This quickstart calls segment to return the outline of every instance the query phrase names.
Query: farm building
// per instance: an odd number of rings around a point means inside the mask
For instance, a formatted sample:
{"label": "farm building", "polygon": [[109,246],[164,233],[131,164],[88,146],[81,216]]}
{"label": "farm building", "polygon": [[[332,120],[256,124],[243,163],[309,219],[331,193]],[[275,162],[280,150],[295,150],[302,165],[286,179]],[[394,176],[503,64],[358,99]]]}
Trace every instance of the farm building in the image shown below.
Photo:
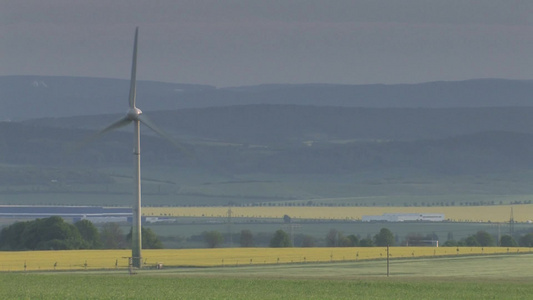
{"label": "farm building", "polygon": [[362,222],[401,222],[418,221],[422,221],[437,222],[444,221],[444,214],[432,213],[386,213],[380,216],[367,215],[362,216]]}
{"label": "farm building", "polygon": [[103,222],[127,222],[131,221],[132,212],[131,208],[110,207],[88,206],[8,206],[0,206],[0,218],[23,219],[28,219],[47,218],[53,216],[59,216],[65,219],[71,219],[75,221],[83,219],[87,219],[94,223]]}

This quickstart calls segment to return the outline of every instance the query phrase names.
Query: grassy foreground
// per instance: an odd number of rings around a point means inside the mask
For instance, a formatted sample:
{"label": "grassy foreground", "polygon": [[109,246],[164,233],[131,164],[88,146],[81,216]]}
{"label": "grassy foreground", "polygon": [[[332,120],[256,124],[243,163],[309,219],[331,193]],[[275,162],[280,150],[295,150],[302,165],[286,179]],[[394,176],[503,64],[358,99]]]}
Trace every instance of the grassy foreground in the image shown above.
{"label": "grassy foreground", "polygon": [[0,273],[0,283],[3,299],[206,299],[411,299],[530,299],[533,289],[530,283],[533,278],[533,272],[530,267],[532,255],[501,255],[496,256],[411,259],[398,261],[391,265],[391,277],[385,277],[384,261],[367,261],[361,262],[293,265],[171,269],[165,270],[142,270],[136,275],[131,276],[124,272],[111,271],[87,272]]}
{"label": "grassy foreground", "polygon": [[439,280],[435,281],[426,279],[414,280],[394,280],[372,279],[340,280],[304,279],[212,278],[146,277],[104,276],[83,275],[79,276],[57,275],[50,276],[28,275],[18,275],[9,277],[3,274],[0,278],[1,285],[9,287],[2,289],[2,299],[530,299],[532,288],[525,282]]}

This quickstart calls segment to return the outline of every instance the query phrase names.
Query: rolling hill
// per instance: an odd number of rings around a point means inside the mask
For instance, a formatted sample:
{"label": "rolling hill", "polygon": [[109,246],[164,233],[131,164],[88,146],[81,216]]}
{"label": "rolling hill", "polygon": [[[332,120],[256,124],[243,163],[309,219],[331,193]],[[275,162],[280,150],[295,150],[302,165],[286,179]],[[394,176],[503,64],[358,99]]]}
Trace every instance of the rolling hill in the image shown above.
{"label": "rolling hill", "polygon": [[[147,129],[142,130],[142,155],[145,180],[142,188],[156,198],[150,203],[159,204],[180,203],[209,204],[216,203],[310,199],[334,199],[338,197],[376,197],[378,203],[405,202],[405,197],[425,195],[440,203],[444,197],[452,202],[460,198],[508,195],[519,199],[533,193],[529,183],[533,166],[533,109],[528,96],[533,94],[533,81],[487,80],[440,82],[411,85],[336,86],[332,85],[269,85],[218,89],[214,87],[147,82],[139,83],[139,105],[151,120],[194,151],[194,158],[185,156],[169,143],[155,136]],[[109,134],[78,149],[79,143],[98,129],[123,115],[124,106],[120,99],[126,99],[127,80],[21,76],[17,77],[0,77],[0,87],[3,91],[0,101],[4,107],[1,118],[20,120],[0,122],[0,192],[7,203],[56,201],[66,203],[81,195],[97,195],[98,204],[120,203],[129,190],[132,138],[129,129]],[[45,190],[55,200],[36,200],[28,195],[40,198]]]}
{"label": "rolling hill", "polygon": [[[187,160],[167,142],[151,135],[149,129],[143,130],[143,160],[160,164],[172,163],[196,167],[221,169],[231,173],[316,173],[341,174],[393,168],[411,169],[424,172],[452,174],[459,173],[480,173],[531,168],[532,160],[529,149],[533,147],[533,120],[529,117],[533,109],[528,107],[470,108],[352,108],[282,105],[248,105],[168,111],[157,111],[147,114],[159,125],[196,152],[196,160]],[[129,163],[129,158],[119,153],[127,153],[131,143],[128,131],[112,134],[88,146],[83,155],[66,155],[65,151],[90,134],[94,130],[118,118],[118,114],[70,118],[52,118],[31,120],[22,123],[10,122],[1,123],[2,137],[0,143],[6,164],[93,164],[97,162],[122,164]]]}
{"label": "rolling hill", "polygon": [[[341,85],[321,84],[287,85],[278,84],[224,88],[202,85],[165,83],[161,82],[139,81],[137,91],[138,105],[147,111],[257,104],[283,104],[327,106],[383,108],[430,108],[477,107],[532,106],[533,81],[493,79],[477,79],[453,82],[434,82],[414,84],[380,85]],[[108,113],[122,113],[124,109],[123,105],[128,95],[128,80],[76,77],[24,76],[0,76],[0,120],[23,120],[46,117],[61,117],[81,115],[92,115]]]}

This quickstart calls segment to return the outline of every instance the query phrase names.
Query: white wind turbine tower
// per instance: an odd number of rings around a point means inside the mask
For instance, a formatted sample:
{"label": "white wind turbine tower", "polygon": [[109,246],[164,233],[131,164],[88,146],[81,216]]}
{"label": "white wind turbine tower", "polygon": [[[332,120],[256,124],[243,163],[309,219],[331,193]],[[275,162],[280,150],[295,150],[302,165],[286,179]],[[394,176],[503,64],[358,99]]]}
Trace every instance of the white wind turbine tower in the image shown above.
{"label": "white wind turbine tower", "polygon": [[133,149],[135,167],[134,176],[135,185],[134,192],[134,198],[132,221],[132,263],[133,267],[140,268],[142,265],[142,258],[141,251],[142,247],[141,228],[141,181],[140,158],[140,123],[142,123],[161,136],[173,142],[164,132],[159,129],[143,115],[141,110],[136,107],[136,75],[137,53],[138,28],[137,26],[135,34],[132,64],[129,97],[129,109],[126,115],[98,132],[96,137],[110,131],[120,128],[133,123],[134,127],[134,151]]}

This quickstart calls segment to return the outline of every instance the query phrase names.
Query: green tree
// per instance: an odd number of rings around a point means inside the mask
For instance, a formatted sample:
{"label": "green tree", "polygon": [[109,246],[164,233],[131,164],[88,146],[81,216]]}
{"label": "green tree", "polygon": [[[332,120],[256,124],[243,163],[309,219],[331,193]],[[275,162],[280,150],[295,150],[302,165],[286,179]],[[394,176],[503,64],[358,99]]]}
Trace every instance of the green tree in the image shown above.
{"label": "green tree", "polygon": [[493,237],[488,232],[484,231],[478,231],[474,236],[480,246],[485,247],[490,246],[494,246],[495,242]]}
{"label": "green tree", "polygon": [[339,238],[342,234],[335,229],[330,229],[327,235],[325,240],[326,242],[326,247],[337,247],[339,244]]}
{"label": "green tree", "polygon": [[122,231],[117,223],[105,223],[101,229],[100,236],[102,243],[104,249],[123,249],[127,247],[126,245],[125,237]]}
{"label": "green tree", "polygon": [[520,237],[519,242],[520,246],[525,247],[533,247],[533,233],[529,233],[525,235]]}
{"label": "green tree", "polygon": [[71,224],[65,222],[61,217],[53,216],[53,217],[38,219],[32,221],[15,223],[3,229],[0,234],[0,248],[6,250],[34,250],[38,249],[45,250],[55,250],[78,249],[83,245],[83,241],[76,227]]}
{"label": "green tree", "polygon": [[445,247],[454,247],[458,246],[458,242],[452,239],[448,240],[442,245]]}
{"label": "green tree", "polygon": [[23,244],[23,233],[26,229],[27,225],[28,227],[30,223],[29,221],[27,222],[17,222],[9,226],[2,229],[0,233],[0,250],[27,250]]}
{"label": "green tree", "polygon": [[349,235],[348,234],[347,239],[350,241],[348,246],[351,247],[355,247],[359,246],[359,238],[356,236],[352,234],[353,235]]}
{"label": "green tree", "polygon": [[67,223],[60,217],[56,216],[52,216],[52,217],[34,220],[27,226],[22,234],[23,243],[26,249],[37,250],[58,250],[79,249],[83,242],[82,238],[77,229],[74,225]]}
{"label": "green tree", "polygon": [[206,243],[207,243],[208,248],[215,248],[219,246],[224,240],[223,236],[220,232],[216,231],[207,231],[209,232],[205,232],[202,234]]}
{"label": "green tree", "polygon": [[393,246],[394,244],[394,236],[392,232],[388,229],[386,228],[382,228],[379,233],[374,236],[374,242],[376,246]]}
{"label": "green tree", "polygon": [[364,238],[359,241],[359,246],[362,247],[373,247],[374,245],[374,243],[372,239],[370,238]]}
{"label": "green tree", "polygon": [[351,240],[346,237],[347,236],[342,235],[339,237],[338,246],[339,247],[351,247]]}
{"label": "green tree", "polygon": [[517,247],[518,245],[518,244],[515,240],[511,235],[503,235],[500,239],[500,246],[503,247]]}
{"label": "green tree", "polygon": [[344,236],[340,234],[339,235],[339,239],[338,246],[341,247],[354,247],[358,245],[359,241],[359,239],[354,235]]}
{"label": "green tree", "polygon": [[[162,243],[154,232],[149,228],[141,227],[141,232],[142,248],[145,249],[160,249],[164,248]],[[126,237],[126,240],[128,244],[132,244],[131,243],[132,232],[130,228],[130,231]]]}
{"label": "green tree", "polygon": [[270,242],[270,247],[292,247],[292,244],[290,238],[286,232],[280,229],[275,232]]}
{"label": "green tree", "polygon": [[88,220],[84,219],[74,223],[74,225],[80,233],[81,237],[84,241],[84,245],[83,248],[94,249],[101,248],[102,244],[100,239],[100,235],[98,230],[93,223]]}
{"label": "green tree", "polygon": [[251,231],[246,229],[244,230],[242,230],[240,234],[240,243],[241,247],[253,247],[254,243],[253,239],[253,235]]}
{"label": "green tree", "polygon": [[[474,235],[468,237],[464,240],[464,244],[467,246],[473,247],[477,247],[481,246],[480,244]],[[460,243],[459,246],[461,246]]]}
{"label": "green tree", "polygon": [[142,226],[142,247],[145,249],[160,249],[164,248],[162,243],[158,237],[152,229],[148,228],[143,228]]}

